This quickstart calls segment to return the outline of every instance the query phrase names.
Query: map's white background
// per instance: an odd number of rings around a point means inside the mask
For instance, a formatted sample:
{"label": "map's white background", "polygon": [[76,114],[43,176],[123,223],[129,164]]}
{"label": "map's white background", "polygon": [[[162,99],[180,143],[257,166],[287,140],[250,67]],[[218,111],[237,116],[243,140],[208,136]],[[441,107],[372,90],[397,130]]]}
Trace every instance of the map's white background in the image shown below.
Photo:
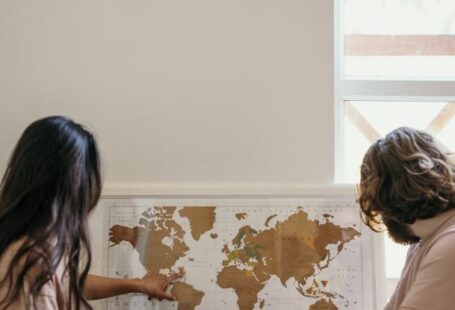
{"label": "map's white background", "polygon": [[[362,237],[347,244],[344,251],[331,263],[329,268],[322,271],[316,278],[330,281],[327,290],[339,293],[352,302],[347,309],[371,309],[375,303],[374,296],[378,288],[375,284],[373,241],[372,235],[360,222],[358,208],[352,200],[341,199],[273,198],[220,198],[150,199],[139,198],[135,199],[103,199],[92,219],[91,224],[94,243],[94,264],[92,269],[95,273],[118,277],[139,277],[146,272],[139,260],[139,255],[130,244],[124,242],[108,250],[108,228],[115,224],[137,227],[141,213],[151,206],[159,205],[194,206],[217,206],[217,213],[215,225],[212,231],[219,235],[215,240],[209,237],[210,232],[203,234],[198,242],[194,241],[191,235],[188,220],[175,213],[175,218],[187,233],[184,240],[190,249],[186,256],[178,261],[175,266],[184,266],[188,272],[184,279],[196,289],[206,292],[201,304],[197,309],[232,309],[236,304],[237,297],[233,290],[220,289],[216,283],[216,276],[222,267],[221,263],[224,256],[221,252],[223,245],[230,242],[241,226],[249,225],[258,230],[265,229],[264,222],[269,215],[277,213],[279,215],[271,221],[270,226],[274,225],[277,220],[284,219],[296,211],[296,207],[302,206],[311,218],[324,222],[321,214],[328,213],[336,217],[331,221],[342,227],[355,227],[362,232]],[[266,300],[265,309],[302,309],[302,306],[313,304],[315,300],[304,298],[296,291],[293,280],[288,281],[287,288],[283,287],[277,278],[272,278],[258,296]],[[154,306],[142,296],[129,296],[109,300],[108,304],[99,301],[95,306],[99,309],[176,309],[175,303],[158,303]],[[240,221],[235,218],[235,213],[246,212],[249,216],[244,220]],[[342,299],[334,299],[340,309],[346,309]],[[188,261],[189,257],[194,258],[193,262]]]}

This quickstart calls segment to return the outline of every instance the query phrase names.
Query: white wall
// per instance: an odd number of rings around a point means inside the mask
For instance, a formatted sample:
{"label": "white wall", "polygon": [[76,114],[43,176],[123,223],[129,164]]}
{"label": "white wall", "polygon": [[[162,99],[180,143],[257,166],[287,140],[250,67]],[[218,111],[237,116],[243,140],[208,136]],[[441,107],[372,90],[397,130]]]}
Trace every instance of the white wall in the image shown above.
{"label": "white wall", "polygon": [[2,172],[12,148],[24,128],[35,119],[52,114],[63,114],[89,125],[96,132],[103,152],[107,192],[122,188],[167,189],[227,184],[239,188],[260,186],[289,187],[304,184],[331,184],[334,175],[333,64],[333,0],[98,0],[0,0],[0,163]]}

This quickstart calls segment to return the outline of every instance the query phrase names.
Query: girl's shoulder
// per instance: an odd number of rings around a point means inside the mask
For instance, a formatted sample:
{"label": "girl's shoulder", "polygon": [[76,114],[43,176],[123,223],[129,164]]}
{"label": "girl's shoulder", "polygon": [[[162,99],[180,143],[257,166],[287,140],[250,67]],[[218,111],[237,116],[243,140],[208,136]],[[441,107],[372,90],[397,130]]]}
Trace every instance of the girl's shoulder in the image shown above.
{"label": "girl's shoulder", "polygon": [[[64,309],[65,305],[64,284],[64,264],[62,263],[59,265],[55,273],[51,276],[50,280],[45,283],[36,297],[33,304],[29,293],[31,284],[40,272],[43,265],[38,263],[28,272],[18,296],[7,309]],[[8,276],[11,275],[11,283],[14,285],[19,274],[27,260],[28,256],[27,253],[20,259],[18,263],[13,266],[11,264],[14,258],[23,245],[27,242],[27,238],[23,237],[12,243],[0,256],[0,308],[3,309],[1,302],[10,290],[9,280]]]}

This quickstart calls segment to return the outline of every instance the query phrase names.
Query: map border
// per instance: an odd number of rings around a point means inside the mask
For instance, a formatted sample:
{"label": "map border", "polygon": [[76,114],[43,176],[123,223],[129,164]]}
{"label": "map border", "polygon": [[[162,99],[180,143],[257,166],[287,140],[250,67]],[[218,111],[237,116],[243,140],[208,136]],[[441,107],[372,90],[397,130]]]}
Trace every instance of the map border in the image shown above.
{"label": "map border", "polygon": [[[94,250],[94,260],[92,272],[98,274],[107,275],[107,264],[102,264],[108,259],[106,242],[104,242],[109,224],[109,208],[116,204],[120,206],[127,204],[133,204],[140,205],[153,203],[159,205],[187,205],[198,206],[215,205],[221,207],[256,207],[260,206],[265,208],[270,207],[285,207],[301,205],[305,206],[316,206],[320,205],[333,206],[340,205],[358,208],[358,206],[352,197],[238,197],[194,197],[190,196],[186,197],[181,196],[175,197],[130,196],[117,196],[113,197],[102,197],[90,221],[92,234],[92,246]],[[372,304],[373,310],[382,309],[385,301],[383,297],[385,296],[385,268],[383,239],[377,234],[373,234],[363,223],[361,227],[361,233],[367,237],[362,237],[362,279],[372,278],[372,283],[363,283],[363,299],[364,305]],[[107,309],[107,303],[102,301],[94,304],[95,309]],[[370,264],[371,268],[365,268],[364,263]],[[364,261],[371,258],[371,264]]]}

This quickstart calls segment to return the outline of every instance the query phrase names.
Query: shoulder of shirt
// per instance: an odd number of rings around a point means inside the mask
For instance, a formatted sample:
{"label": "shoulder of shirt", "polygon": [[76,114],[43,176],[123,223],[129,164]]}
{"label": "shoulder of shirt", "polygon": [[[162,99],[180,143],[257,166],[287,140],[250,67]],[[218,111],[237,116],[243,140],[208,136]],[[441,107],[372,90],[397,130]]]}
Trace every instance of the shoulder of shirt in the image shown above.
{"label": "shoulder of shirt", "polygon": [[[0,275],[5,274],[10,266],[11,261],[17,252],[24,243],[27,237],[22,238],[17,240],[10,244],[10,245],[6,250],[0,257]],[[64,273],[64,265],[62,262],[57,268],[56,272],[53,276],[48,283],[46,283],[45,287],[52,287],[59,283],[60,279]],[[29,280],[35,277],[37,273],[39,273],[41,269],[41,265],[42,264],[38,263],[28,272],[26,276],[26,280]],[[19,262],[15,267],[17,270],[21,269],[24,263],[27,258],[26,254]]]}
{"label": "shoulder of shirt", "polygon": [[432,238],[431,242],[428,245],[425,252],[427,259],[431,260],[435,259],[448,258],[455,259],[455,226],[450,226],[445,229]]}

